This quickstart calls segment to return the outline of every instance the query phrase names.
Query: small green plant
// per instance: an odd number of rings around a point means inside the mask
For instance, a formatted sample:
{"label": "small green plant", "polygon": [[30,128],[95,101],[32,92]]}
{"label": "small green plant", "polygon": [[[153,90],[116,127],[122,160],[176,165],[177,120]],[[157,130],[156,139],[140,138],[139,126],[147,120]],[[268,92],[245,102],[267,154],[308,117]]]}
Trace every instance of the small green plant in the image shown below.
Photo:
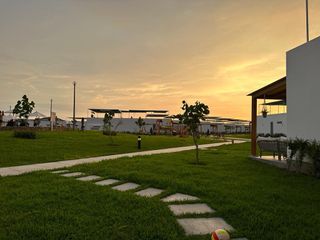
{"label": "small green plant", "polygon": [[33,101],[29,102],[29,100],[27,96],[25,94],[22,98],[22,100],[17,101],[17,103],[14,108],[13,111],[13,113],[18,115],[20,119],[20,126],[28,126],[28,119],[30,114],[34,108],[35,107],[35,103]]}
{"label": "small green plant", "polygon": [[36,139],[37,137],[37,135],[35,131],[25,130],[15,130],[14,133],[14,137],[18,138],[29,139]]}
{"label": "small green plant", "polygon": [[290,171],[292,163],[294,155],[295,157],[295,166],[296,172],[300,172],[302,166],[303,160],[307,155],[310,141],[298,138],[297,138],[294,140],[290,140],[288,144],[288,146],[291,151],[289,159],[287,160],[288,164],[288,168]]}
{"label": "small green plant", "polygon": [[312,160],[313,162],[313,168],[314,174],[316,178],[320,178],[320,142],[319,142],[315,140],[309,144],[308,151],[307,153]]}
{"label": "small green plant", "polygon": [[268,110],[265,108],[261,111],[263,118],[266,118],[268,114]]}
{"label": "small green plant", "polygon": [[113,131],[109,132],[111,131],[103,131],[103,135],[110,136],[111,135],[112,136],[116,136],[117,134],[117,132]]}
{"label": "small green plant", "polygon": [[139,117],[137,121],[135,123],[139,128],[139,133],[141,134],[142,133],[144,128],[143,128],[146,124],[144,120],[140,117]]}
{"label": "small green plant", "polygon": [[183,114],[179,114],[174,116],[174,117],[179,119],[180,123],[185,124],[188,128],[193,138],[194,144],[196,148],[196,163],[199,164],[199,153],[198,140],[200,136],[199,135],[199,127],[201,120],[205,121],[205,116],[209,114],[210,113],[209,108],[208,106],[204,104],[197,101],[194,105],[188,105],[186,101],[183,101],[182,104],[183,104],[182,109],[184,112]]}
{"label": "small green plant", "polygon": [[104,124],[103,129],[103,134],[105,135],[109,135],[109,136],[111,143],[113,143],[112,132],[112,127],[111,120],[112,120],[114,116],[114,112],[107,112],[107,114],[106,112],[103,120]]}

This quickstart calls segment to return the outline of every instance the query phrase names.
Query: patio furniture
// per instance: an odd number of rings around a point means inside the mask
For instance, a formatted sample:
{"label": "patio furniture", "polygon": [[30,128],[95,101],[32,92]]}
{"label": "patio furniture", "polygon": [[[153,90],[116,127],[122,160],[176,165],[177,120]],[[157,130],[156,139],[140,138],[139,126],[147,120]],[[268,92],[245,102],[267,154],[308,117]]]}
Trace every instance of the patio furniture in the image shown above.
{"label": "patio furniture", "polygon": [[278,160],[281,161],[282,157],[286,158],[287,156],[287,144],[288,146],[287,139],[285,138],[273,138],[269,137],[271,138],[258,138],[257,140],[257,144],[260,150],[260,158],[261,158],[264,152],[272,152],[274,159],[276,155],[278,156]]}

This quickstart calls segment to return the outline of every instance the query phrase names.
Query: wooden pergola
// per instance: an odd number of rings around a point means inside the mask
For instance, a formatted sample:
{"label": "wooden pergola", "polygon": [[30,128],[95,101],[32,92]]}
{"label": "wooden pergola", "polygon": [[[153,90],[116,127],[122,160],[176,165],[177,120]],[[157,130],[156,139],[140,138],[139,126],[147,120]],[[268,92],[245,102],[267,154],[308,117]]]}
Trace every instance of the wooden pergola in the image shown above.
{"label": "wooden pergola", "polygon": [[284,77],[268,85],[249,94],[247,95],[252,97],[251,116],[251,155],[256,157],[257,153],[256,141],[257,135],[257,100],[259,99],[282,100],[286,101],[286,77]]}

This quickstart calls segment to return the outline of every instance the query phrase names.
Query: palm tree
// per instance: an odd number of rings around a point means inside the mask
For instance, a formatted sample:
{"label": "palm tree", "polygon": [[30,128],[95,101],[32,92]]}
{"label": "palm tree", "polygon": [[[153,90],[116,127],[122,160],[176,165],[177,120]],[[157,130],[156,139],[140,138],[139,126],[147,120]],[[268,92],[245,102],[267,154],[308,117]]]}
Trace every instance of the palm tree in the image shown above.
{"label": "palm tree", "polygon": [[135,122],[139,128],[139,133],[142,133],[143,132],[143,128],[146,124],[144,120],[143,120],[140,116],[136,122]]}

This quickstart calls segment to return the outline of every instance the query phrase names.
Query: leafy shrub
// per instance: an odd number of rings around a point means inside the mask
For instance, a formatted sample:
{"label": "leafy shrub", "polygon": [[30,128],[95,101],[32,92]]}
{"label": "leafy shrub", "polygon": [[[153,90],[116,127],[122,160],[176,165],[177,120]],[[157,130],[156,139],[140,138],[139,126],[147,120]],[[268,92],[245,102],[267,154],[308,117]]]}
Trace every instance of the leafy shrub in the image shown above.
{"label": "leafy shrub", "polygon": [[320,178],[320,142],[315,140],[311,142],[307,140],[297,138],[297,139],[289,141],[288,146],[291,151],[291,153],[288,159],[288,168],[290,169],[293,156],[297,157],[296,158],[295,165],[296,163],[296,171],[300,170],[302,165],[303,160],[307,155],[312,160],[313,166],[313,170],[315,177]]}
{"label": "leafy shrub", "polygon": [[319,142],[315,140],[309,144],[308,150],[308,154],[309,156],[313,161],[314,174],[316,178],[320,178],[320,142]]}
{"label": "leafy shrub", "polygon": [[271,137],[276,138],[283,137],[287,137],[285,134],[281,133],[276,133],[272,135],[268,133],[267,134],[261,133],[256,136],[261,137]]}
{"label": "leafy shrub", "polygon": [[288,144],[288,146],[291,151],[290,157],[288,160],[288,167],[290,170],[293,156],[297,157],[296,158],[295,165],[297,173],[298,172],[300,171],[302,166],[303,160],[308,153],[308,151],[310,143],[308,140],[300,139],[301,138],[297,138],[294,140],[290,140]]}
{"label": "leafy shrub", "polygon": [[25,130],[15,130],[14,133],[14,137],[18,138],[31,139],[36,139],[37,135],[35,131]]}
{"label": "leafy shrub", "polygon": [[111,133],[110,135],[110,131],[106,130],[104,130],[103,133],[103,135],[111,136],[109,135],[114,136],[118,135],[117,134],[115,131],[111,131]]}

